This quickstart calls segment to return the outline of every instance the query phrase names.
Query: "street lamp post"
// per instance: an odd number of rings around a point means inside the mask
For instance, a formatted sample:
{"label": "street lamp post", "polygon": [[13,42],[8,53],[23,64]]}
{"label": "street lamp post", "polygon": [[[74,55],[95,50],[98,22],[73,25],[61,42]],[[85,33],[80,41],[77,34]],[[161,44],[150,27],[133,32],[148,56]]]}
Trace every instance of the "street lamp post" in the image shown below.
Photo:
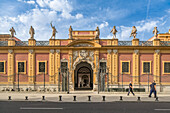
{"label": "street lamp post", "polygon": [[123,91],[123,72],[121,73],[122,75],[122,93]]}

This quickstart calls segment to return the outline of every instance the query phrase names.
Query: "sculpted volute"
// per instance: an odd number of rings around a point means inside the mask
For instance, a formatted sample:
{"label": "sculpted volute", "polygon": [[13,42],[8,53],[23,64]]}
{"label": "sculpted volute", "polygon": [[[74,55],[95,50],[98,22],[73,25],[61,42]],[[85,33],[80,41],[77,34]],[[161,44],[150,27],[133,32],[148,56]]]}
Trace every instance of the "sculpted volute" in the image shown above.
{"label": "sculpted volute", "polygon": [[16,36],[16,32],[14,28],[13,27],[9,30],[11,33],[11,37],[14,37],[14,32]]}
{"label": "sculpted volute", "polygon": [[116,38],[116,33],[119,31],[117,31],[115,26],[114,26],[110,33],[113,33],[113,39]]}
{"label": "sculpted volute", "polygon": [[130,37],[133,36],[134,40],[135,39],[137,34],[137,30],[135,26],[133,26],[132,29]]}

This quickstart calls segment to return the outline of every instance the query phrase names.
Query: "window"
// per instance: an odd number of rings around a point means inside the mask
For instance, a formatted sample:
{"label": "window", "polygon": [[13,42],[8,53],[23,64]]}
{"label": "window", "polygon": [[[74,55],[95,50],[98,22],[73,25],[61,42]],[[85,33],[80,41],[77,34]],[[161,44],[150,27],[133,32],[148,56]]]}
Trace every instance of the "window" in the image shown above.
{"label": "window", "polygon": [[121,61],[121,72],[124,74],[130,74],[130,61]]}
{"label": "window", "polygon": [[39,66],[37,66],[38,70],[37,74],[45,74],[43,73],[47,74],[47,61],[38,61],[37,65]]}
{"label": "window", "polygon": [[26,61],[17,61],[17,65],[16,70],[17,68],[17,73],[24,74],[26,74]]}
{"label": "window", "polygon": [[151,61],[142,61],[142,74],[151,74]]}
{"label": "window", "polygon": [[6,69],[5,71],[6,65],[5,67],[6,61],[0,61],[0,73],[3,74],[1,73],[6,74]]}
{"label": "window", "polygon": [[106,71],[107,65],[106,67],[106,62],[100,62],[100,67],[102,71],[102,73],[105,73]]}
{"label": "window", "polygon": [[68,63],[66,62],[61,62],[61,72],[63,73],[67,73],[68,65]]}
{"label": "window", "polygon": [[164,72],[164,74],[170,74],[170,61],[166,62],[163,62]]}

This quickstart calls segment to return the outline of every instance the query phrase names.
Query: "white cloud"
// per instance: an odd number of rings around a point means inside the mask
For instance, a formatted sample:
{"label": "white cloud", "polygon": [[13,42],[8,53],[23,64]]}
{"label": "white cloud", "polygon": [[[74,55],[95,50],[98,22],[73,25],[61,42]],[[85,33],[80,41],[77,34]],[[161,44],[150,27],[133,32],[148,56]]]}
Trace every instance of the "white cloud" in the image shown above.
{"label": "white cloud", "polygon": [[107,21],[106,23],[105,20],[103,23],[99,25],[100,30],[101,29],[108,26],[109,25]]}
{"label": "white cloud", "polygon": [[83,15],[78,13],[77,15],[76,13],[76,19],[80,19],[83,18]]}
{"label": "white cloud", "polygon": [[29,1],[23,1],[29,4],[35,4],[35,1],[31,0]]}

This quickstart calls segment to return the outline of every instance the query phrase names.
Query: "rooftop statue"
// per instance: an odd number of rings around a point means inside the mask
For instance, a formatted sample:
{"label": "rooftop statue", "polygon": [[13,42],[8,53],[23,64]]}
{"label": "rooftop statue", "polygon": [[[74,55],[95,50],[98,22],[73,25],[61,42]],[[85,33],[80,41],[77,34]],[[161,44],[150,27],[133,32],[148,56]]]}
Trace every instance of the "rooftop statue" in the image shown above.
{"label": "rooftop statue", "polygon": [[52,30],[52,35],[50,39],[52,39],[53,36],[54,38],[55,40],[56,33],[58,33],[55,27],[56,26],[52,26],[52,22],[50,23]]}
{"label": "rooftop statue", "polygon": [[113,39],[116,38],[116,32],[119,32],[115,29],[117,28],[114,26],[110,33],[113,33]]}
{"label": "rooftop statue", "polygon": [[130,37],[133,36],[134,40],[135,39],[137,34],[137,30],[135,26],[133,26],[132,29]]}
{"label": "rooftop statue", "polygon": [[34,39],[34,33],[35,35],[34,29],[31,25],[29,32],[30,36],[30,39]]}
{"label": "rooftop statue", "polygon": [[72,30],[73,32],[72,26],[70,26],[69,31],[69,39],[72,39]]}
{"label": "rooftop statue", "polygon": [[158,32],[157,27],[154,27],[153,33],[155,38],[157,38],[158,33],[159,31]]}
{"label": "rooftop statue", "polygon": [[13,27],[9,30],[11,33],[11,37],[14,37],[14,32],[16,36],[16,32],[14,28]]}
{"label": "rooftop statue", "polygon": [[97,25],[96,32],[96,39],[98,39],[100,34],[100,31],[98,26]]}

